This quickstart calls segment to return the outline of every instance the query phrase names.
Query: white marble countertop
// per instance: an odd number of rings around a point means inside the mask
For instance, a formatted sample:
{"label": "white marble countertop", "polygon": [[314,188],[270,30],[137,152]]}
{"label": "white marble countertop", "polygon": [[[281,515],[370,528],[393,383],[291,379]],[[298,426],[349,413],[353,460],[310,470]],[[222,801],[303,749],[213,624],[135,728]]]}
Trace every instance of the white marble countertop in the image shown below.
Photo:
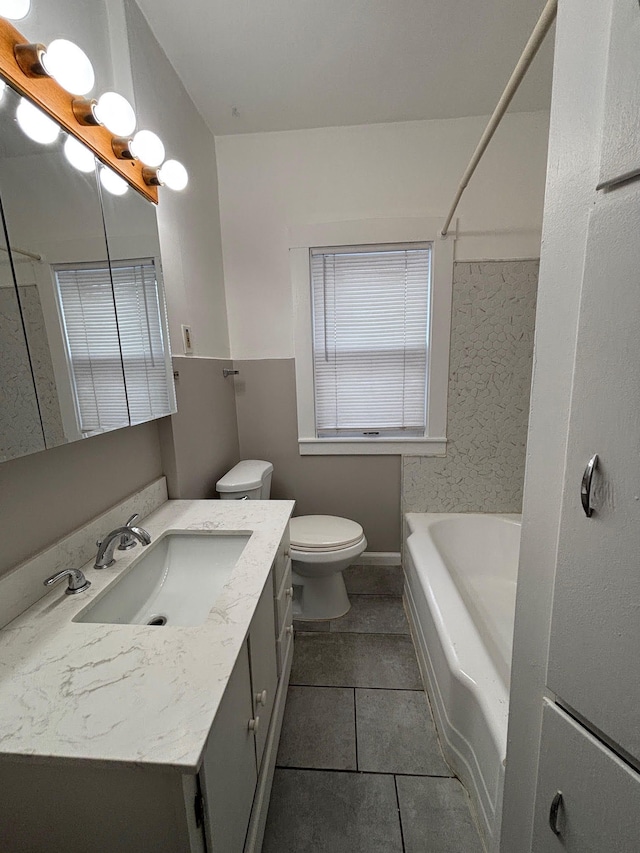
{"label": "white marble countertop", "polygon": [[142,522],[154,540],[167,530],[252,530],[252,536],[204,625],[193,627],[158,627],[72,622],[75,617],[144,552],[140,546],[128,552],[116,551],[116,565],[101,571],[93,569],[91,562],[82,568],[93,586],[84,594],[66,596],[64,582],[0,631],[0,760],[63,761],[89,760],[103,764],[118,763],[191,773],[197,772],[209,731],[293,509],[293,501],[168,501]]}

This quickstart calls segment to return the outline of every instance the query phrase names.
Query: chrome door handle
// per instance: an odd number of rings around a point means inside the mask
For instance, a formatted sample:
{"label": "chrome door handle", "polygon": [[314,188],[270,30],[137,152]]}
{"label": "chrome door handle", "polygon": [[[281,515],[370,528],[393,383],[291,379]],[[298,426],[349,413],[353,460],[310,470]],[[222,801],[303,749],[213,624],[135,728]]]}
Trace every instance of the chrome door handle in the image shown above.
{"label": "chrome door handle", "polygon": [[558,821],[559,811],[563,803],[563,796],[561,791],[557,791],[552,801],[549,813],[549,824],[551,829],[556,836],[560,836],[561,832],[558,826]]}
{"label": "chrome door handle", "polygon": [[593,475],[598,466],[599,459],[598,454],[594,454],[586,465],[582,478],[580,491],[582,506],[586,516],[589,518],[593,515],[593,509],[591,505],[591,491]]}

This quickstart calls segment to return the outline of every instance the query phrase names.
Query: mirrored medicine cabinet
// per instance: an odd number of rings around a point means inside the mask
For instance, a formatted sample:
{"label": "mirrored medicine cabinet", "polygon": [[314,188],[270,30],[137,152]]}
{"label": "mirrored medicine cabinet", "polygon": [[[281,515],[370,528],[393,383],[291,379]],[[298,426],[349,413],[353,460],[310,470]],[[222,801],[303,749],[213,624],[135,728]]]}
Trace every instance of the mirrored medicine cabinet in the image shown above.
{"label": "mirrored medicine cabinet", "polygon": [[68,442],[168,415],[176,411],[155,206],[98,162],[88,148],[61,129],[54,140],[45,144],[31,140],[15,117],[22,97],[7,85],[0,100],[0,462]]}

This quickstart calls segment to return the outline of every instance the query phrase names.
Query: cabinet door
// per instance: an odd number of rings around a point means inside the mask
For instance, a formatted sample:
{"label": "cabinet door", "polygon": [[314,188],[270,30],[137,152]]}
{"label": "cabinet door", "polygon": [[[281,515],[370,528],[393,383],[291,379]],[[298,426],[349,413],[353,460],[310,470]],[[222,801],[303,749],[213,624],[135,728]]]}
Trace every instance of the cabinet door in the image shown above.
{"label": "cabinet door", "polygon": [[640,53],[640,6],[637,0],[618,0],[613,5],[605,95],[605,118],[603,129],[600,182],[609,183],[640,173],[640,136],[638,129],[640,122],[640,75],[638,71],[638,57]]}
{"label": "cabinet door", "polygon": [[208,740],[200,773],[204,802],[206,833],[208,848],[216,853],[242,853],[257,780],[254,738],[253,732],[249,728],[249,722],[253,715],[248,650],[244,644],[228,683]]}
{"label": "cabinet door", "polygon": [[[620,189],[600,201],[592,212],[589,226],[579,320],[552,619],[547,685],[567,704],[626,751],[640,760],[640,683],[637,678],[640,643],[640,244],[640,187],[636,185]],[[587,517],[581,504],[581,482],[587,461],[596,453],[600,456],[592,488],[593,516]]]}
{"label": "cabinet door", "polygon": [[[543,714],[542,738],[535,811],[533,852],[538,853],[629,853],[640,850],[640,776],[578,724],[556,707],[546,703]],[[555,819],[550,819],[551,809],[559,791],[562,796]],[[558,835],[551,829],[551,822],[555,827]]]}
{"label": "cabinet door", "polygon": [[277,688],[278,673],[276,660],[273,579],[270,574],[251,623],[249,638],[254,717],[260,721],[255,732],[256,742],[256,756],[259,771],[265,746]]}

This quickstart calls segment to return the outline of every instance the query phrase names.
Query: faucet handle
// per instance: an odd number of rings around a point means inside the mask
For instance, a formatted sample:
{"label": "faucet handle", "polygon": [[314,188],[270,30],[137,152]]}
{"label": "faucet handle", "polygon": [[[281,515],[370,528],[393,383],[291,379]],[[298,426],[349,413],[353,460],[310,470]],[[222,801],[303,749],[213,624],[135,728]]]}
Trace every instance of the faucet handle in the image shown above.
{"label": "faucet handle", "polygon": [[[127,533],[123,533],[120,538],[120,543],[118,546],[118,550],[128,550],[134,547],[137,543],[136,538]],[[139,517],[139,513],[133,513],[123,527],[130,528]]]}
{"label": "faucet handle", "polygon": [[47,587],[51,586],[55,584],[66,577],[68,578],[68,586],[65,592],[68,595],[76,594],[85,591],[92,584],[86,578],[83,572],[78,569],[66,569],[55,574],[44,580],[43,584]]}

